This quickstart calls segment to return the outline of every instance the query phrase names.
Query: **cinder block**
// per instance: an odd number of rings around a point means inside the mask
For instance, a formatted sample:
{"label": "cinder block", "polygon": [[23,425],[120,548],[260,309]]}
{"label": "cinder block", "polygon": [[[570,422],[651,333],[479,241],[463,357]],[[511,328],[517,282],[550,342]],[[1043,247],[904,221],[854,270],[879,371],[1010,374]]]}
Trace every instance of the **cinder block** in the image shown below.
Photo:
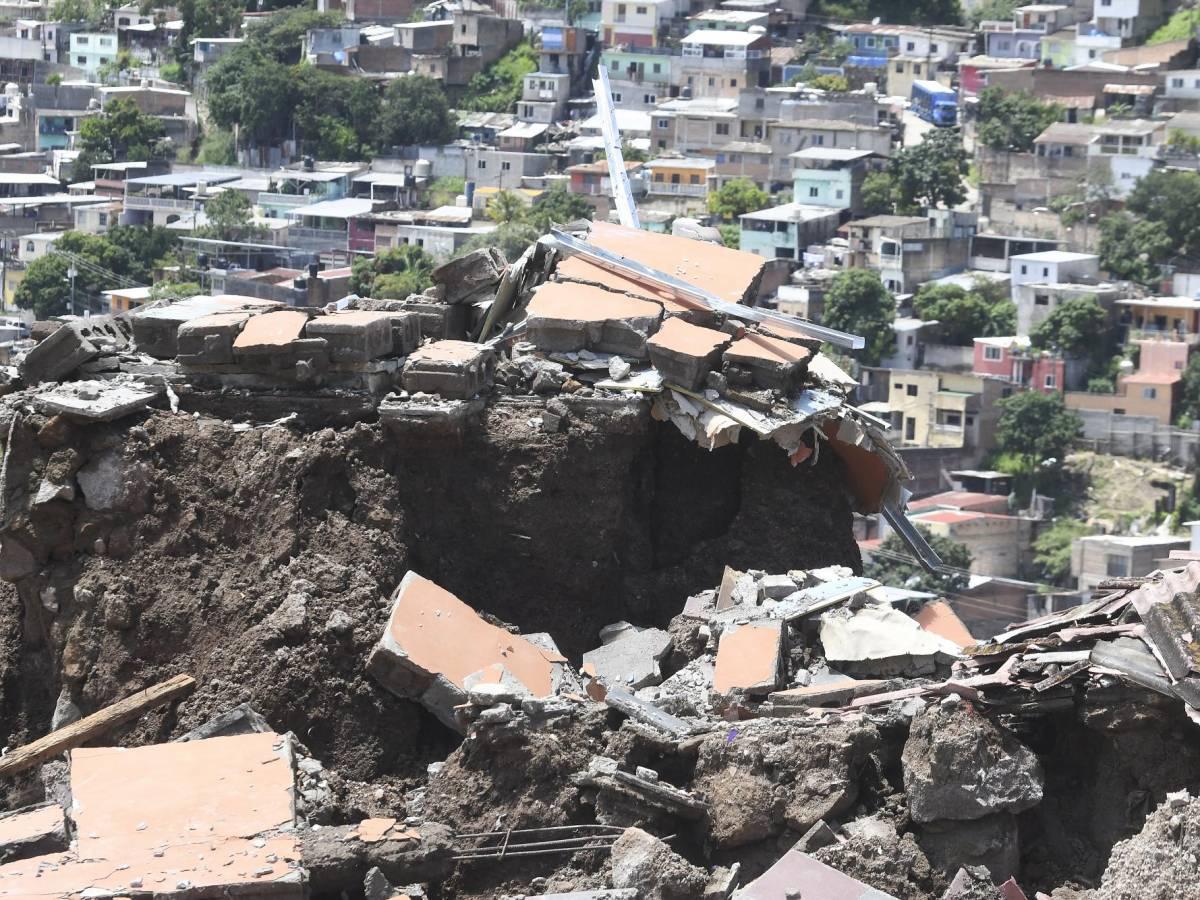
{"label": "cinder block", "polygon": [[696,389],[702,385],[708,372],[719,363],[722,350],[730,344],[732,338],[723,332],[687,323],[679,318],[668,318],[646,344],[651,361],[667,381],[688,389]]}
{"label": "cinder block", "polygon": [[227,365],[233,363],[234,343],[251,314],[247,312],[213,314],[189,321],[178,326],[177,344],[178,348],[177,360],[183,365]]}
{"label": "cinder block", "polygon": [[393,350],[393,339],[391,314],[383,312],[347,311],[316,317],[308,321],[305,330],[306,336],[326,339],[331,360],[336,363],[360,363],[391,354]]}
{"label": "cinder block", "polygon": [[647,355],[646,341],[658,328],[664,312],[658,303],[638,299],[585,284],[550,282],[537,287],[528,307],[527,322],[529,340],[543,350],[569,352],[585,349],[613,353],[636,359],[645,359]]}
{"label": "cinder block", "polygon": [[469,399],[492,385],[495,366],[495,352],[483,345],[462,341],[443,340],[428,344],[409,355],[405,363],[402,376],[405,389],[413,393],[421,392],[434,394],[453,399]]}

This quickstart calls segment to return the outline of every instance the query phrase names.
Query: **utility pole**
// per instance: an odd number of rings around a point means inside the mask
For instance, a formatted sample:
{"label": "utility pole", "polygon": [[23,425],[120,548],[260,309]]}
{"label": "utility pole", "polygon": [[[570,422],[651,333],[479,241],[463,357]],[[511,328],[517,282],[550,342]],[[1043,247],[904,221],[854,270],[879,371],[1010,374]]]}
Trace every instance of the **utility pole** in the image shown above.
{"label": "utility pole", "polygon": [[73,262],[68,267],[67,275],[70,281],[70,309],[72,314],[76,314],[76,277],[78,272]]}

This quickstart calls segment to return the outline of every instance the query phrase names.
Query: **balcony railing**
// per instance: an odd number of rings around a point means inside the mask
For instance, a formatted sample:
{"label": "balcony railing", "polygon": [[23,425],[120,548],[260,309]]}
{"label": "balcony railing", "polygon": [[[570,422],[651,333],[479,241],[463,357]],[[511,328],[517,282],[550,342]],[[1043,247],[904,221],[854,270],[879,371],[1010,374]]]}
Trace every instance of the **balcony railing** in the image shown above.
{"label": "balcony railing", "polygon": [[651,181],[648,187],[649,193],[655,193],[685,196],[702,197],[707,195],[707,184],[689,184]]}
{"label": "balcony railing", "polygon": [[321,198],[311,196],[270,192],[260,192],[257,197],[257,201],[260,206],[291,208],[306,206],[316,202]]}
{"label": "balcony railing", "polygon": [[287,241],[288,246],[301,249],[312,250],[343,248],[347,246],[348,234],[344,231],[292,226],[288,228]]}
{"label": "balcony railing", "polygon": [[1127,342],[1144,341],[1169,342],[1180,342],[1192,345],[1200,341],[1200,334],[1172,329],[1143,328],[1139,329],[1130,327],[1127,332]]}
{"label": "balcony railing", "polygon": [[127,195],[124,199],[124,204],[127,209],[151,209],[192,210],[198,207],[194,200],[181,200],[138,195]]}

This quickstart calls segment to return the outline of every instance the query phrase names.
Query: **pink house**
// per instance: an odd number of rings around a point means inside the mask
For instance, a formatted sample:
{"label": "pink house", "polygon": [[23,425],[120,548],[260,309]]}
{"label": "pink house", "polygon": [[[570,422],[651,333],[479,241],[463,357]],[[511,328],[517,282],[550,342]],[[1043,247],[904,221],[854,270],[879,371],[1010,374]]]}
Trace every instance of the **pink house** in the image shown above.
{"label": "pink house", "polygon": [[1045,393],[1064,390],[1066,375],[1066,365],[1063,359],[1044,352],[1031,352],[1029,338],[1024,336],[979,338],[974,339],[974,374],[995,377]]}

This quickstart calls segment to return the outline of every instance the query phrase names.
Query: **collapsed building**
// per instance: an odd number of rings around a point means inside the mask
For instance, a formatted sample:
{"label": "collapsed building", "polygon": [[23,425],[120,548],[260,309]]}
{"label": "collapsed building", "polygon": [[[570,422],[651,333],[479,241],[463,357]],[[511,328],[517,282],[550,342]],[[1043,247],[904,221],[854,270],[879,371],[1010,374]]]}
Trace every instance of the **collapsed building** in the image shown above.
{"label": "collapsed building", "polygon": [[902,518],[907,471],[876,421],[846,400],[854,383],[822,349],[853,338],[753,307],[762,258],[695,241],[598,223],[556,230],[512,265],[485,249],[439,267],[431,289],[399,301],[351,296],[319,309],[227,294],[153,305],[126,316],[42,322],[0,388],[0,575],[6,586],[0,621],[0,717],[11,752],[1,760],[0,896],[745,898],[1129,896],[1134,883],[1177,897],[1178,868],[1135,877],[1138,842],[1190,854],[1200,781],[1193,618],[1200,563],[1102,585],[1092,603],[976,641],[944,602],[909,611],[886,586],[862,577],[851,512],[883,512],[923,559],[936,563]]}

